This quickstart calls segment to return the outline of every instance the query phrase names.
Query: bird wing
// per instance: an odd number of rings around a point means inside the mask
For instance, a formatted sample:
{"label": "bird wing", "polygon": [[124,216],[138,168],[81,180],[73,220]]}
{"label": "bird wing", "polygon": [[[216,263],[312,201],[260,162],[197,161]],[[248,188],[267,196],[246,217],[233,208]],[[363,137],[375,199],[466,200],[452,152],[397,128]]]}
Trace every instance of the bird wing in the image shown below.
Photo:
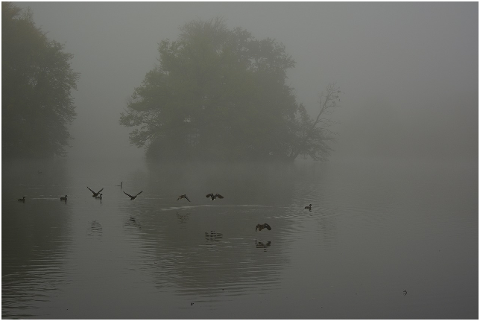
{"label": "bird wing", "polygon": [[223,195],[217,194],[215,196],[221,199],[225,198],[222,196]]}
{"label": "bird wing", "polygon": [[123,190],[124,194],[125,194],[130,197],[132,198],[132,195],[129,194],[124,191]]}
{"label": "bird wing", "polygon": [[269,230],[271,230],[271,227],[266,223],[264,223],[264,226]]}
{"label": "bird wing", "polygon": [[143,192],[144,191],[141,191],[134,196],[137,196]]}
{"label": "bird wing", "polygon": [[186,194],[183,196],[190,202],[189,198],[186,196]]}
{"label": "bird wing", "polygon": [[97,194],[103,191],[104,188],[103,188],[99,190]]}
{"label": "bird wing", "polygon": [[94,195],[95,193],[95,192],[87,186],[87,190],[88,188]]}
{"label": "bird wing", "polygon": [[209,194],[207,194],[206,197],[209,198],[207,197],[211,197],[214,195],[211,193]]}

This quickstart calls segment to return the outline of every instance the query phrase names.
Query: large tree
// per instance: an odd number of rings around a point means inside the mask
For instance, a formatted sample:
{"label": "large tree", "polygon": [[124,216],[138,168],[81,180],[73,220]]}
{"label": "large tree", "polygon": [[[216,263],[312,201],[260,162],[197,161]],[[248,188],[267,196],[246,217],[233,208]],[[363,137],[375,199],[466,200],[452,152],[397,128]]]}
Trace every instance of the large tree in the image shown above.
{"label": "large tree", "polygon": [[73,55],[63,51],[63,45],[53,40],[49,40],[41,29],[35,26],[30,10],[23,10],[11,3],[3,2],[2,7],[2,141],[3,157],[44,157],[63,154],[70,138],[67,126],[73,121],[75,114],[71,90],[76,88],[76,84],[79,74],[71,70],[70,63]]}
{"label": "large tree", "polygon": [[257,40],[249,32],[240,28],[228,29],[222,20],[218,18],[208,21],[193,21],[184,25],[177,41],[164,40],[159,45],[159,62],[154,69],[147,73],[141,86],[137,87],[128,102],[127,109],[120,117],[120,124],[134,128],[130,135],[130,141],[140,147],[147,146],[147,156],[164,159],[218,159],[222,160],[243,159],[295,159],[298,155],[308,154],[319,160],[318,154],[325,156],[328,150],[325,146],[323,131],[318,127],[318,121],[311,121],[303,105],[298,104],[292,88],[286,85],[287,69],[294,67],[295,62],[285,51],[285,47],[272,39]]}

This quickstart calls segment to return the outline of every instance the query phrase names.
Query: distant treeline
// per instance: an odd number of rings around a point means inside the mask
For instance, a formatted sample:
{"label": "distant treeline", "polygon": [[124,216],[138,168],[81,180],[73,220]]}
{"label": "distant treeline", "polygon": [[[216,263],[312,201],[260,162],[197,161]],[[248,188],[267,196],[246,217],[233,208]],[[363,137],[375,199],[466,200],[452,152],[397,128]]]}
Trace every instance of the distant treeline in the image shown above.
{"label": "distant treeline", "polygon": [[[176,160],[293,160],[302,155],[318,160],[326,159],[331,149],[332,134],[328,129],[327,111],[336,106],[340,91],[333,85],[328,86],[322,96],[317,116],[312,119],[302,104],[297,103],[293,88],[286,84],[287,70],[296,64],[282,44],[272,39],[257,40],[247,31],[241,28],[228,29],[221,18],[208,21],[191,21],[180,28],[181,33],[176,41],[164,40],[159,45],[159,63],[147,73],[141,85],[133,90],[125,112],[120,115],[120,124],[132,128],[129,141],[139,147],[145,147],[147,156],[153,159]],[[12,4],[3,2],[2,7],[2,38],[3,50],[2,61],[3,157],[38,157],[64,154],[70,138],[68,126],[76,116],[70,90],[75,89],[79,74],[71,69],[70,62],[74,55],[63,52],[63,45],[49,39],[34,24],[30,10],[23,11]]]}

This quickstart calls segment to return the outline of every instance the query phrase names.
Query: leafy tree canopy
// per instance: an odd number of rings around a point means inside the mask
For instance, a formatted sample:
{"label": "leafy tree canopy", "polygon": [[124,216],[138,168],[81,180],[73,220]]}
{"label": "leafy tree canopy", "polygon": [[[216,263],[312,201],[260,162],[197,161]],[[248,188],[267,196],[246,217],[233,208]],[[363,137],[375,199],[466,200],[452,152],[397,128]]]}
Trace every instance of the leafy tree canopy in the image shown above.
{"label": "leafy tree canopy", "polygon": [[145,146],[149,157],[164,159],[211,159],[220,160],[295,159],[298,155],[307,154],[316,159],[324,158],[329,150],[323,130],[316,125],[320,122],[311,120],[303,105],[298,104],[292,88],[286,85],[287,70],[294,67],[295,62],[285,51],[285,47],[272,39],[257,40],[247,31],[240,28],[228,29],[222,20],[217,18],[210,21],[193,21],[182,26],[180,37],[176,41],[164,40],[159,45],[159,62],[154,69],[147,73],[141,85],[135,89],[127,105],[127,110],[121,114],[120,124],[134,128],[130,134],[130,141],[140,147]]}
{"label": "leafy tree canopy", "polygon": [[44,32],[35,26],[30,10],[23,11],[11,3],[2,2],[2,140],[4,157],[43,157],[64,154],[64,147],[68,145],[70,137],[67,127],[74,119],[75,114],[71,90],[76,88],[76,83],[79,75],[70,68],[70,61],[74,55],[63,52],[63,45],[53,40],[48,40]]}

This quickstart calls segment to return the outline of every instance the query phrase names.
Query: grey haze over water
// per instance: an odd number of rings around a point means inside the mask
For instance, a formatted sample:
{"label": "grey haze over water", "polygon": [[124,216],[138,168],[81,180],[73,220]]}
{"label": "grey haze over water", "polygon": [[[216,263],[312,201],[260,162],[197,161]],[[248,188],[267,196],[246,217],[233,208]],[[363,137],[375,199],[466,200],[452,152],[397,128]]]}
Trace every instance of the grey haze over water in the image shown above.
{"label": "grey haze over water", "polygon": [[362,157],[441,159],[477,159],[478,129],[478,3],[464,3],[249,3],[183,3],[149,2],[145,3],[45,2],[21,2],[17,5],[32,8],[34,21],[46,32],[48,37],[65,44],[65,51],[73,53],[72,68],[81,74],[74,96],[78,115],[72,126],[73,141],[70,156],[76,158],[95,158],[142,157],[143,151],[128,144],[128,129],[118,125],[119,114],[126,108],[126,100],[158,61],[157,43],[165,39],[175,40],[179,34],[179,27],[194,19],[224,18],[228,27],[241,27],[248,30],[258,39],[270,37],[284,44],[297,63],[289,73],[289,85],[295,89],[298,102],[304,103],[313,116],[318,103],[318,96],[328,83],[334,82],[342,89],[341,106],[331,115],[339,135],[331,160]]}
{"label": "grey haze over water", "polygon": [[[18,6],[32,9],[34,22],[52,39],[65,44],[65,51],[74,54],[72,69],[81,74],[74,97],[78,116],[70,128],[74,137],[66,161],[3,162],[2,180],[2,318],[10,318],[268,318],[478,318],[478,3],[354,3],[316,2],[298,3],[72,2],[18,2]],[[158,61],[157,45],[164,39],[176,40],[181,26],[195,19],[206,20],[222,16],[229,28],[242,27],[258,39],[270,37],[282,42],[297,64],[289,71],[288,85],[295,88],[297,98],[314,117],[321,92],[332,81],[342,90],[340,105],[331,115],[338,136],[329,162],[320,163],[299,159],[293,164],[267,163],[156,163],[143,161],[143,150],[129,145],[127,128],[119,126],[119,117],[132,93]],[[103,189],[103,199],[95,199],[87,188]],[[204,197],[208,193],[221,193],[226,198],[213,201]],[[259,232],[254,226],[268,222],[272,229]],[[123,193],[141,193],[133,202]],[[176,198],[186,192],[191,201]],[[68,193],[68,202],[58,199]],[[26,202],[16,201],[26,194]]]}

